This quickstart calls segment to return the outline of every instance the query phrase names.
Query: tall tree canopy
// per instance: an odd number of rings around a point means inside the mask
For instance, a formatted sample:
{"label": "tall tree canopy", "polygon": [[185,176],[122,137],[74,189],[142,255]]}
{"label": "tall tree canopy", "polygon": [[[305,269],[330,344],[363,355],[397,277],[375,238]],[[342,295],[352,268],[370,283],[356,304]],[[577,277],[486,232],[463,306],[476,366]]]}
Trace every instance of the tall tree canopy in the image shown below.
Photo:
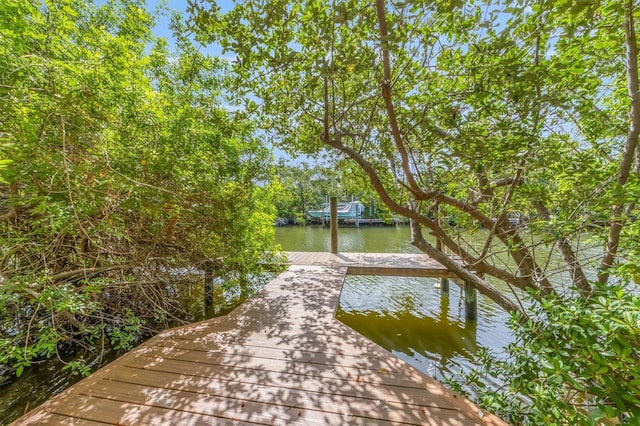
{"label": "tall tree canopy", "polygon": [[179,19],[174,18],[175,52],[170,52],[165,40],[152,37],[154,18],[139,0],[110,0],[98,6],[76,1],[11,0],[0,3],[0,157],[11,162],[0,162],[0,363],[14,368],[19,375],[29,364],[44,357],[65,356],[60,350],[74,343],[84,347],[99,346],[109,339],[115,348],[129,347],[147,329],[194,317],[180,301],[188,293],[180,285],[201,282],[202,277],[188,271],[216,268],[245,272],[256,270],[263,255],[271,249],[274,212],[270,205],[270,187],[258,184],[267,179],[271,154],[254,135],[251,124],[224,109],[220,99],[225,63],[201,53],[182,34],[186,31]]}
{"label": "tall tree canopy", "polygon": [[[216,42],[235,55],[236,91],[247,107],[286,150],[311,153],[326,149],[355,163],[384,203],[394,212],[412,219],[413,244],[510,311],[526,311],[514,295],[526,290],[542,301],[552,297],[567,308],[563,325],[571,315],[599,308],[591,305],[606,285],[629,281],[638,276],[639,223],[635,221],[639,191],[640,92],[638,83],[637,4],[633,1],[538,1],[304,0],[251,0],[238,2],[225,14],[212,1],[190,1],[191,25],[203,42]],[[569,374],[546,380],[549,400],[574,400],[566,389],[584,392],[584,383],[575,388],[566,384],[579,376],[604,407],[614,406],[626,413],[640,402],[640,391],[619,390],[615,384],[579,373],[581,366]],[[636,298],[627,302],[636,309],[626,320],[614,312],[611,317],[628,328],[612,340],[627,341],[616,359],[628,362],[619,370],[629,374],[639,353],[640,303]],[[460,228],[449,227],[443,217],[453,217],[458,224],[487,229],[484,245],[468,245]],[[440,240],[453,256],[446,255],[423,237],[423,228]],[[549,356],[539,352],[532,360],[529,378],[549,377],[549,371],[534,370],[535,360]],[[517,227],[508,220],[511,213],[529,216],[527,229]],[[507,283],[514,292],[500,292],[492,278]],[[601,333],[592,322],[584,320],[585,334]],[[550,303],[539,318],[562,315],[552,311]],[[633,395],[613,402],[607,393]],[[551,421],[541,409],[539,421]],[[555,252],[561,262],[551,262]]]}
{"label": "tall tree canopy", "polygon": [[[543,294],[556,291],[549,280],[550,271],[535,258],[535,247],[506,218],[510,211],[536,216],[531,227],[562,252],[574,286],[585,296],[592,291],[583,267],[595,265],[592,258],[583,263],[572,242],[587,228],[608,242],[598,266],[599,281],[606,282],[615,258],[631,272],[634,262],[626,262],[629,250],[619,257],[621,229],[634,210],[637,193],[637,86],[635,3],[601,2],[559,5],[554,2],[439,2],[277,1],[243,1],[226,14],[192,1],[193,23],[202,39],[217,42],[237,55],[235,66],[239,92],[247,95],[247,111],[257,111],[266,128],[279,137],[283,147],[300,152],[315,152],[328,147],[354,160],[390,209],[415,221],[414,243],[512,310],[520,308],[502,296],[487,282],[474,277],[469,271],[497,277],[515,287],[539,289]],[[474,249],[455,237],[433,217],[436,210],[490,229],[485,246]],[[422,238],[420,229],[426,227],[463,261],[457,263],[443,256]],[[497,266],[497,252],[507,252],[514,262],[511,270]],[[626,229],[635,234],[635,224]]]}
{"label": "tall tree canopy", "polygon": [[294,218],[299,222],[306,221],[308,211],[318,209],[327,202],[329,196],[337,196],[347,200],[350,196],[358,196],[363,191],[356,186],[346,181],[344,174],[334,165],[324,165],[316,164],[310,165],[306,162],[290,165],[285,158],[280,158],[275,167],[275,173],[280,189],[274,201],[279,217]]}

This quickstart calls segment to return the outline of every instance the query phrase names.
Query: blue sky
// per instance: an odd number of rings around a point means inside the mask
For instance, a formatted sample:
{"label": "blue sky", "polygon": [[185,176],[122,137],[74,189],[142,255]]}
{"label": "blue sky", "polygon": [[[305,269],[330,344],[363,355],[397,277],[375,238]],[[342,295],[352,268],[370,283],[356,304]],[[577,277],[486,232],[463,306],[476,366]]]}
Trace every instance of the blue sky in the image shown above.
{"label": "blue sky", "polygon": [[[162,15],[158,20],[154,32],[156,36],[162,37],[166,38],[170,46],[173,46],[172,38],[172,34],[169,28],[170,17],[173,11],[180,12],[186,19],[187,0],[146,0],[147,11],[154,12],[157,8],[162,7],[163,11]],[[214,56],[222,56],[222,51],[219,45],[209,45],[201,49],[205,52]],[[222,11],[229,11],[234,5],[234,0],[218,0],[214,2],[221,7]]]}
{"label": "blue sky", "polygon": [[[187,0],[146,0],[147,9],[152,11],[160,5],[164,5],[166,9],[182,12],[186,17]],[[166,12],[158,21],[154,32],[156,36],[165,37],[171,46],[172,33],[169,29],[170,12]],[[301,155],[294,159],[279,149],[274,147],[273,152],[276,158],[286,158],[291,162],[296,163],[302,161],[313,162],[318,161],[306,155]],[[217,0],[217,5],[221,7],[222,11],[230,10],[234,4],[234,0]],[[222,55],[221,47],[214,45],[210,45],[202,49],[212,55]]]}
{"label": "blue sky", "polygon": [[[186,17],[185,11],[187,7],[187,0],[146,0],[148,10],[152,11],[163,4],[166,9],[182,12]],[[170,13],[166,13],[159,21],[156,28],[156,35],[170,38],[171,34],[168,28]],[[221,7],[223,11],[230,9],[233,5],[233,0],[219,0],[215,2]]]}

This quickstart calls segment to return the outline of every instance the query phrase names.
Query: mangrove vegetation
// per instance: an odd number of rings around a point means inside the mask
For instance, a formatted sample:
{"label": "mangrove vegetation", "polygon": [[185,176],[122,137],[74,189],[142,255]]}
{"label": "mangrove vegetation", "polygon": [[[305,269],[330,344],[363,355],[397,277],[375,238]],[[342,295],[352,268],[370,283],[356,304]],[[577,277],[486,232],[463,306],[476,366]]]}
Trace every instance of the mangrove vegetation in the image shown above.
{"label": "mangrove vegetation", "polygon": [[[499,368],[508,387],[481,395],[482,403],[514,423],[553,424],[593,424],[606,417],[637,424],[640,414],[639,350],[640,304],[637,288],[640,223],[636,220],[640,183],[640,97],[637,32],[640,9],[635,1],[562,1],[340,0],[250,0],[236,3],[230,10],[223,10],[212,1],[191,0],[189,23],[200,41],[220,44],[227,54],[233,54],[234,91],[246,109],[283,150],[348,159],[391,212],[411,219],[412,244],[514,314],[514,331],[519,339]],[[489,230],[482,246],[469,244],[461,230],[475,227]],[[515,215],[526,218],[526,228],[508,219]],[[499,291],[493,280],[508,283],[510,292]],[[423,236],[425,231],[438,240],[443,250]],[[557,252],[562,262],[553,262],[549,252]]]}
{"label": "mangrove vegetation", "polygon": [[153,36],[154,17],[140,1],[108,1],[98,6],[90,2],[9,0],[0,5],[0,152],[2,160],[0,191],[0,362],[5,376],[20,376],[26,367],[50,358],[59,358],[71,368],[87,374],[87,362],[107,349],[126,350],[156,330],[194,320],[194,299],[201,303],[203,273],[209,272],[241,278],[259,270],[272,245],[274,212],[269,181],[271,154],[255,134],[253,123],[228,111],[222,99],[226,63],[204,54],[188,40],[182,19],[174,15],[171,25],[175,35],[171,49],[166,40]]}
{"label": "mangrove vegetation", "polygon": [[[214,274],[242,279],[261,270],[272,258],[275,215],[300,219],[328,195],[357,196],[384,212],[410,219],[411,243],[511,313],[514,339],[503,358],[484,353],[483,368],[468,375],[478,403],[515,425],[640,423],[640,227],[638,203],[640,196],[640,80],[637,37],[640,8],[634,0],[248,0],[216,4],[215,0],[189,0],[185,16],[171,15],[171,40],[153,35],[160,11],[148,11],[143,0],[4,0],[0,5],[0,375],[19,376],[33,364],[57,357],[79,373],[88,374],[87,361],[67,354],[96,354],[108,347],[123,351],[159,329],[195,319],[191,298],[202,299],[202,280]],[[273,159],[273,147],[295,157],[304,155],[319,162],[290,164]],[[499,377],[503,387],[493,388],[480,380],[483,375]],[[483,242],[469,241],[467,233],[482,229]],[[210,46],[222,47],[223,56],[208,54]]]}

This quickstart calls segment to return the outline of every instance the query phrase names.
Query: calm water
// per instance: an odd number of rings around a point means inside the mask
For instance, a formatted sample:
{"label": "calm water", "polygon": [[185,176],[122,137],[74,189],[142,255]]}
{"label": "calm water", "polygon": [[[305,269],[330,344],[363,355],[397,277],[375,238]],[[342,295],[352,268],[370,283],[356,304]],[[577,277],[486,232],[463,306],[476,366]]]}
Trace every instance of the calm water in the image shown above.
{"label": "calm water", "polygon": [[[449,298],[442,298],[439,289],[433,287],[440,281],[435,279],[394,277],[348,276],[344,285],[337,314],[340,320],[427,374],[440,379],[446,376],[457,378],[461,370],[467,370],[476,364],[475,355],[479,347],[489,348],[499,353],[502,347],[510,341],[510,334],[505,324],[509,316],[490,300],[479,294],[478,322],[465,323],[463,301],[459,287],[452,284]],[[13,384],[0,387],[0,425],[6,424],[16,418],[28,408],[32,408],[77,380],[56,361],[48,361],[26,371],[22,377]],[[399,227],[339,228],[339,250],[345,252],[402,252],[419,253],[410,243],[410,229],[404,225]],[[285,251],[330,251],[329,229],[318,226],[276,228],[276,241]],[[243,301],[251,293],[264,284],[265,280],[256,280],[255,286],[243,287],[228,285],[217,286],[215,292],[216,301],[210,311],[203,314],[207,317],[223,315]]]}
{"label": "calm water", "polygon": [[[406,226],[364,227],[358,228],[340,228],[338,232],[338,250],[345,252],[361,252],[414,253],[420,252],[410,244],[410,229]],[[285,227],[276,227],[276,243],[280,244],[285,251],[311,251],[326,252],[330,251],[330,230],[321,226],[289,226]]]}
{"label": "calm water", "polygon": [[[488,348],[499,354],[504,346],[512,340],[507,326],[508,316],[497,304],[482,295],[478,296],[478,322],[465,322],[463,298],[459,287],[452,283],[449,297],[442,297],[438,287],[439,279],[397,277],[346,276],[337,315],[340,320],[422,371],[439,379],[446,377],[460,378],[459,371],[467,371],[477,365],[476,354],[480,347]],[[417,249],[410,245],[410,229],[404,225],[399,227],[340,228],[338,242],[340,252],[402,252],[419,253]],[[304,227],[282,227],[276,229],[276,241],[285,251],[330,251],[330,234],[328,228],[308,226]]]}
{"label": "calm water", "polygon": [[[61,392],[81,379],[80,375],[75,377],[70,370],[64,370],[65,364],[55,358],[34,364],[31,368],[26,369],[23,375],[12,383],[0,386],[0,426],[6,425],[19,417],[27,411],[41,404],[52,396]],[[183,289],[185,293],[193,294],[194,301],[186,303],[193,308],[192,319],[196,321],[226,314],[245,301],[248,296],[258,290],[273,278],[273,274],[265,274],[261,276],[252,276],[248,282],[239,283],[237,279],[223,279],[217,280],[214,290],[214,303],[206,309],[203,305],[202,285]],[[115,351],[110,351],[103,357],[93,356],[87,364],[94,370],[105,365],[117,357]]]}

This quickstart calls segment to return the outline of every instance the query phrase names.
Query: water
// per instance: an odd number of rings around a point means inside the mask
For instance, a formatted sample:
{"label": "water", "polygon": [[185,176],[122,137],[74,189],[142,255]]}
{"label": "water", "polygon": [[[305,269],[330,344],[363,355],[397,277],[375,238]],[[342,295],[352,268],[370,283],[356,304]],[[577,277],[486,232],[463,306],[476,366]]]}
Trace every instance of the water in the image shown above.
{"label": "water", "polygon": [[[463,301],[459,288],[452,283],[449,298],[441,298],[440,290],[434,287],[440,281],[435,279],[396,277],[347,276],[336,316],[343,322],[427,374],[440,379],[446,376],[460,377],[459,372],[466,371],[477,365],[476,354],[480,346],[499,352],[511,339],[506,323],[508,316],[500,307],[482,295],[478,295],[478,322],[465,323]],[[70,374],[59,361],[51,360],[26,370],[22,377],[13,384],[0,387],[0,425],[6,424],[19,416],[28,408],[32,408],[77,381],[79,377]],[[339,250],[345,252],[371,252],[420,253],[410,242],[410,229],[405,227],[339,228]],[[319,226],[276,228],[276,241],[284,251],[330,251],[330,230]],[[259,278],[246,285],[233,285],[233,279],[218,283],[214,291],[214,305],[202,313],[202,306],[194,307],[194,317],[198,319],[226,314],[267,281]],[[195,299],[202,300],[201,293],[196,292]],[[97,366],[100,361],[92,361]]]}
{"label": "water", "polygon": [[[336,315],[338,319],[423,372],[440,380],[448,377],[461,382],[461,373],[479,365],[476,355],[481,346],[498,354],[503,353],[503,348],[513,340],[507,325],[509,316],[502,308],[485,296],[478,294],[478,321],[466,323],[464,315],[464,300],[459,287],[451,282],[449,297],[442,297],[438,285],[441,280],[428,278],[362,276],[347,276]],[[340,228],[338,237],[339,251],[348,252],[398,252],[419,253],[417,249],[410,245],[410,229],[404,225],[399,227]],[[276,229],[276,241],[285,251],[330,251],[330,232],[328,228],[308,226],[304,227],[284,227]]]}
{"label": "water", "polygon": [[[6,425],[53,396],[61,392],[81,379],[80,375],[75,375],[68,369],[64,369],[65,363],[55,358],[37,363],[25,370],[21,377],[14,380],[10,383],[0,387],[0,426]],[[212,306],[204,307],[203,285],[178,286],[179,294],[175,296],[184,306],[189,307],[189,320],[196,321],[226,314],[242,303],[248,296],[256,291],[269,281],[274,278],[274,274],[266,274],[259,276],[251,276],[246,280],[241,280],[237,277],[229,277],[216,279]],[[96,354],[88,356],[88,364],[92,371],[105,365],[121,354],[111,350],[101,356]],[[69,360],[75,357],[71,354],[63,354]]]}
{"label": "water", "polygon": [[481,346],[490,349],[496,353],[501,353],[504,346],[512,341],[511,335],[506,323],[508,316],[501,308],[490,300],[480,296],[478,302],[478,321],[465,322],[464,311],[464,300],[459,287],[451,285],[449,297],[443,297],[436,286],[440,279],[392,277],[348,276],[345,281],[337,314],[338,319],[423,372],[442,381],[448,377],[460,381],[462,372],[466,372],[477,366],[476,353]]}
{"label": "water", "polygon": [[[0,425],[5,425],[16,419],[31,409],[43,403],[53,395],[57,394],[79,381],[82,377],[64,369],[65,364],[57,359],[50,359],[34,365],[26,369],[21,377],[14,383],[0,387]],[[93,370],[106,364],[115,358],[115,352],[110,352],[101,357],[94,357],[87,363]]]}
{"label": "water", "polygon": [[[344,252],[398,253],[420,253],[417,249],[410,244],[410,229],[406,226],[398,226],[372,227],[364,226],[360,228],[339,228],[338,235],[338,250]],[[330,228],[320,226],[288,226],[286,227],[277,227],[275,234],[276,243],[280,245],[284,251],[291,251],[330,252]]]}

